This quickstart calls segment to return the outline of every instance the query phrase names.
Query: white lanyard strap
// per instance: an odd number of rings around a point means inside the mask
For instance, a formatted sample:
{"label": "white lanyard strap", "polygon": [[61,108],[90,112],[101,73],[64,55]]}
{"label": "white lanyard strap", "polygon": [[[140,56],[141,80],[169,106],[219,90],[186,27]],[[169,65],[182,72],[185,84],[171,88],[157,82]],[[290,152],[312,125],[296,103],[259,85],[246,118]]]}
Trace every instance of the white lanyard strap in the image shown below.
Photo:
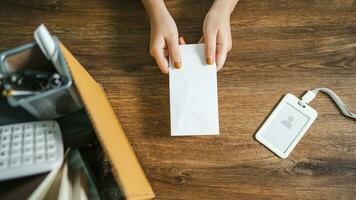
{"label": "white lanyard strap", "polygon": [[356,119],[356,114],[352,113],[347,107],[342,100],[338,96],[335,92],[330,89],[326,88],[317,88],[310,90],[307,93],[306,92],[302,98],[301,102],[307,104],[309,104],[316,96],[319,91],[321,91],[329,95],[339,108],[344,115],[351,118]]}

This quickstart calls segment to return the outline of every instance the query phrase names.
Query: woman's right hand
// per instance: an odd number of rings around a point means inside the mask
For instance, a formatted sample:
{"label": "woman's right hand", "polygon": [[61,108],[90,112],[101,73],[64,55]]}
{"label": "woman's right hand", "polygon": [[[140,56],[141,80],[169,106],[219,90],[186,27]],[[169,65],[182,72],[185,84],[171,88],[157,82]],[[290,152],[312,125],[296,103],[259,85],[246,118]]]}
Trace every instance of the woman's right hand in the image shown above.
{"label": "woman's right hand", "polygon": [[183,43],[181,38],[179,39],[178,29],[174,20],[163,3],[158,5],[153,6],[147,9],[150,16],[151,29],[150,38],[150,53],[152,57],[156,60],[158,66],[162,72],[167,75],[169,71],[168,68],[169,63],[168,56],[170,57],[175,68],[181,68],[181,61],[179,45]]}

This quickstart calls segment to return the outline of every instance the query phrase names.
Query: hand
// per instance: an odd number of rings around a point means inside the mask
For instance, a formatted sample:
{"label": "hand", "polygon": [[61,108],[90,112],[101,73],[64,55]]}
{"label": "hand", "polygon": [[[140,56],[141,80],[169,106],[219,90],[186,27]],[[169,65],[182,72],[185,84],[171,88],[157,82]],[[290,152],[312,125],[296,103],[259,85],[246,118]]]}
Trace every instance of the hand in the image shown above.
{"label": "hand", "polygon": [[234,2],[231,0],[232,4],[224,3],[220,3],[223,1],[216,1],[210,10],[207,14],[204,21],[203,28],[203,35],[200,42],[205,42],[206,46],[205,52],[207,65],[208,64],[212,65],[215,60],[216,62],[218,71],[222,68],[225,62],[228,53],[232,47],[232,43],[230,23],[230,16],[233,9],[237,2],[237,1]]}
{"label": "hand", "polygon": [[[155,59],[158,66],[163,73],[168,74],[169,70],[168,69],[168,56],[170,57],[176,69],[181,67],[181,61],[179,45],[181,43],[182,45],[182,39],[179,38],[177,27],[174,20],[171,16],[166,8],[158,7],[159,11],[155,12],[151,15],[151,25],[150,48],[150,53]],[[181,40],[181,42],[178,41]]]}

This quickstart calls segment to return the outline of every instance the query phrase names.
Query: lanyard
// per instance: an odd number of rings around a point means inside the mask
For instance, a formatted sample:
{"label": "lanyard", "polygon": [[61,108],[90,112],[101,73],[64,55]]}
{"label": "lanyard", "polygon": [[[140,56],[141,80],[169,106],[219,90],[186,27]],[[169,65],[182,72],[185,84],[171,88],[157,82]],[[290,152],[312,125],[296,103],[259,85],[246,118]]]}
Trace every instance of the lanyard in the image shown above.
{"label": "lanyard", "polygon": [[300,105],[308,104],[315,98],[319,91],[323,92],[330,96],[344,115],[351,118],[356,119],[356,114],[352,113],[347,107],[341,99],[335,92],[330,89],[326,88],[317,88],[310,90],[305,93],[300,102]]}

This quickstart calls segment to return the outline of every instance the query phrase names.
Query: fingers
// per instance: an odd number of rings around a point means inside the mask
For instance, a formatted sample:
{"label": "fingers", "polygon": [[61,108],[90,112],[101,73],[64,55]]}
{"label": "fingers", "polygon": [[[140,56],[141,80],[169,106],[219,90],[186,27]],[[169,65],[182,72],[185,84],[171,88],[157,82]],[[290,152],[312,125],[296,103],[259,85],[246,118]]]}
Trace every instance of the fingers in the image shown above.
{"label": "fingers", "polygon": [[[222,69],[225,63],[227,55],[231,48],[231,38],[229,41],[229,35],[225,36],[219,32],[219,33],[207,36],[202,36],[199,41],[200,44],[205,40],[206,46],[205,51],[207,64],[212,65],[215,60],[217,67],[218,71]],[[179,37],[179,39],[175,40],[166,40],[163,44],[159,43],[157,44],[153,44],[151,50],[151,54],[155,59],[160,70],[165,74],[169,73],[168,67],[169,63],[167,56],[170,57],[175,68],[179,69],[181,66],[181,61],[179,45],[185,45],[186,43],[183,37]]]}
{"label": "fingers", "polygon": [[204,31],[204,34],[205,46],[206,44],[205,49],[206,60],[207,64],[212,65],[214,63],[216,50],[216,40],[217,34],[216,32],[208,31]]}
{"label": "fingers", "polygon": [[174,39],[170,39],[166,40],[166,41],[168,48],[169,56],[175,68],[178,69],[181,67],[181,62],[180,51],[178,38]]}
{"label": "fingers", "polygon": [[232,46],[231,43],[231,36],[225,33],[218,32],[217,38],[216,57],[216,61],[217,69],[218,71],[222,69],[226,60],[227,55],[229,51],[230,51]]}
{"label": "fingers", "polygon": [[160,41],[161,42],[154,42],[151,46],[150,52],[152,57],[154,57],[159,68],[162,72],[162,73],[167,74],[169,73],[168,65],[169,65],[168,57],[171,57],[171,59],[175,68],[180,68],[181,66],[180,50],[178,44],[182,45],[186,44],[186,43],[183,37],[180,37],[178,41],[177,39],[176,42],[175,42],[168,40],[164,42]]}
{"label": "fingers", "polygon": [[183,36],[179,37],[179,44],[181,45],[185,45],[186,43],[183,37],[181,37]]}
{"label": "fingers", "polygon": [[159,41],[151,43],[150,53],[152,57],[154,57],[157,64],[159,68],[164,74],[168,74],[169,70],[168,69],[168,60],[167,55],[168,57],[167,49],[163,47],[165,47],[164,40],[160,41]]}
{"label": "fingers", "polygon": [[228,52],[224,50],[224,48],[220,46],[217,46],[216,60],[217,70],[218,71],[222,69],[226,60],[227,54]]}
{"label": "fingers", "polygon": [[167,48],[164,48],[164,56],[168,58],[169,55],[168,50]]}
{"label": "fingers", "polygon": [[151,55],[154,57],[159,68],[162,72],[162,73],[167,74],[168,74],[169,70],[168,69],[168,60],[166,56],[164,54],[164,49],[157,49],[154,53],[154,55]]}
{"label": "fingers", "polygon": [[204,41],[204,36],[200,36],[202,37],[199,39],[198,43],[203,43]]}

